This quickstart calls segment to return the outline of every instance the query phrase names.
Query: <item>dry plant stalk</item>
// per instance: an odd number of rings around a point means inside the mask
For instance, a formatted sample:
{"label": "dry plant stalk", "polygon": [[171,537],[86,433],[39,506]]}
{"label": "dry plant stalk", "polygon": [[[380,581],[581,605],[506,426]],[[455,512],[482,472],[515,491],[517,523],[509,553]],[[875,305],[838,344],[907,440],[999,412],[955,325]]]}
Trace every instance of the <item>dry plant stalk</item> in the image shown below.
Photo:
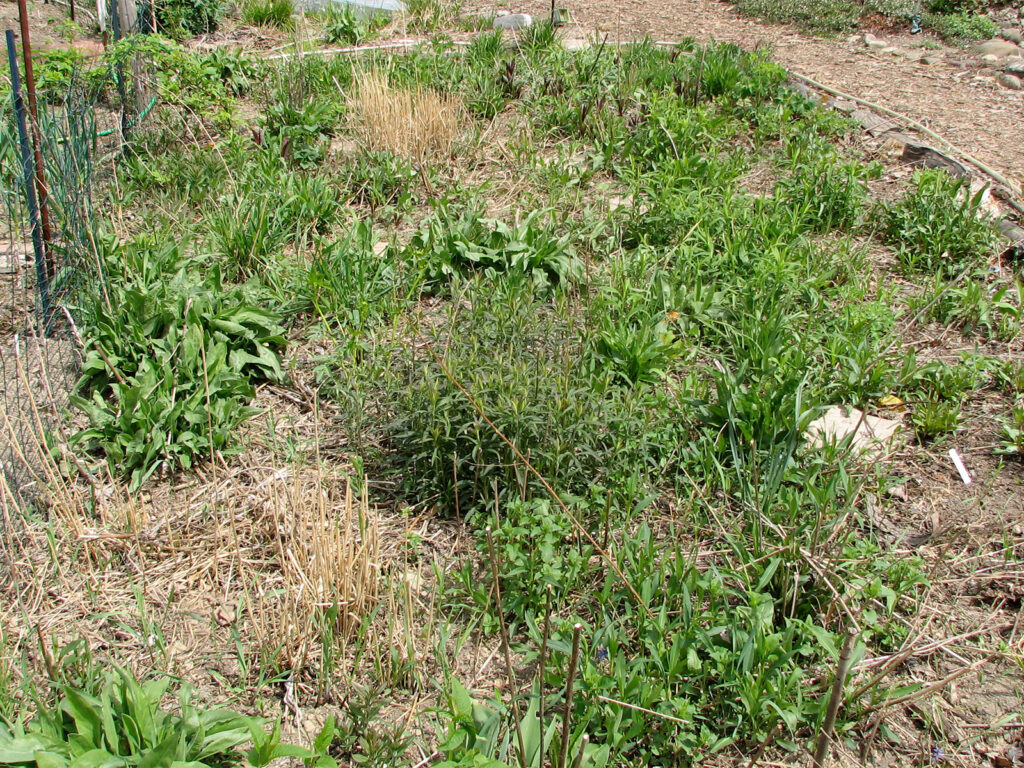
{"label": "dry plant stalk", "polygon": [[279,578],[259,585],[250,602],[251,615],[265,657],[295,672],[313,660],[326,635],[343,644],[353,634],[378,597],[380,551],[377,520],[364,496],[357,499],[349,482],[338,482],[318,472],[304,472],[276,475],[260,487],[275,547]]}
{"label": "dry plant stalk", "polygon": [[358,75],[354,95],[349,97],[349,108],[356,120],[356,128],[366,148],[373,151],[383,150],[406,157],[422,164],[430,158],[450,153],[466,114],[459,98],[419,87],[413,89],[395,88],[390,85],[386,76],[375,72]]}

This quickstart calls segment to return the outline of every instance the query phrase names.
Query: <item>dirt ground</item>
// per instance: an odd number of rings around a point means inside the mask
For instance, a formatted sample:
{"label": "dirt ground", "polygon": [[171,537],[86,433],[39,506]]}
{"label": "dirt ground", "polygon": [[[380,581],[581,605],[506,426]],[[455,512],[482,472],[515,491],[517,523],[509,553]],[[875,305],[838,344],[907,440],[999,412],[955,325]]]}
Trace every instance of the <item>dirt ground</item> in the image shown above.
{"label": "dirt ground", "polygon": [[[791,27],[763,23],[739,16],[728,3],[711,0],[588,0],[570,4],[573,21],[583,36],[599,31],[613,40],[629,40],[649,35],[656,40],[675,40],[685,37],[733,42],[746,47],[770,44],[775,60],[790,71],[807,76],[827,86],[885,106],[918,121],[1007,177],[1019,194],[1024,184],[1024,92],[1007,90],[994,81],[995,70],[982,69],[981,62],[967,50],[943,47],[943,62],[928,65],[870,51],[859,38],[828,39],[801,34]],[[500,10],[531,13],[537,17],[547,17],[551,5],[545,0],[522,0],[513,6],[488,0],[466,0],[463,11],[487,14]],[[930,35],[884,34],[886,41],[905,50],[920,49]]]}

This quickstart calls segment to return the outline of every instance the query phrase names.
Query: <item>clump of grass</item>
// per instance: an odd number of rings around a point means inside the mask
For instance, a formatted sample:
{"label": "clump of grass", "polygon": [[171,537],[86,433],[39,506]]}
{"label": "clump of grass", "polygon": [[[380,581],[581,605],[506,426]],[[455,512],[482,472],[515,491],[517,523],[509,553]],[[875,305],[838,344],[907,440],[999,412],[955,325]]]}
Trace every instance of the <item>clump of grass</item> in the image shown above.
{"label": "clump of grass", "polygon": [[242,9],[242,18],[245,23],[256,26],[267,27],[276,27],[282,29],[290,28],[292,24],[292,16],[295,11],[294,0],[247,0]]}
{"label": "clump of grass", "polygon": [[943,170],[921,170],[914,176],[911,190],[899,201],[885,209],[885,235],[887,242],[896,248],[900,260],[909,271],[954,275],[965,267],[982,261],[996,241],[996,233],[982,212],[981,206],[984,189],[972,194],[965,181],[954,178]]}
{"label": "clump of grass", "polygon": [[917,439],[921,442],[927,442],[943,434],[955,432],[961,420],[961,407],[959,403],[947,401],[930,401],[919,404],[914,410],[911,419]]}
{"label": "clump of grass", "polygon": [[357,78],[355,95],[350,98],[349,107],[355,119],[356,129],[366,149],[370,151],[384,151],[409,158],[421,163],[431,158],[450,154],[453,145],[459,134],[465,113],[461,102],[458,98],[420,87],[402,88],[392,86],[384,75],[372,71]]}

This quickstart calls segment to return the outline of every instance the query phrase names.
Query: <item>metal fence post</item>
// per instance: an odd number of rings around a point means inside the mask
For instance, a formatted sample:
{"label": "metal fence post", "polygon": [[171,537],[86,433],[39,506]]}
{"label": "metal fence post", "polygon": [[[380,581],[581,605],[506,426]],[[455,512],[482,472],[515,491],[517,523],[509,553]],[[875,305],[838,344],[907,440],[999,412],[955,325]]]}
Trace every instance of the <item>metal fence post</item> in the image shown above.
{"label": "metal fence post", "polygon": [[28,108],[31,119],[32,141],[35,163],[35,176],[46,266],[51,279],[56,276],[56,266],[53,262],[50,249],[53,238],[49,212],[48,193],[45,176],[42,148],[42,137],[38,113],[33,66],[33,62],[27,6],[27,0],[18,0],[20,28],[25,72],[25,84],[28,100]]}
{"label": "metal fence post", "polygon": [[11,85],[22,160],[26,199],[29,211],[37,281],[41,305],[44,329],[48,335],[52,327],[52,309],[50,303],[49,278],[45,254],[42,225],[36,195],[33,155],[30,147],[25,114],[25,106],[21,92],[14,34],[9,28],[6,32],[6,41],[11,77]]}

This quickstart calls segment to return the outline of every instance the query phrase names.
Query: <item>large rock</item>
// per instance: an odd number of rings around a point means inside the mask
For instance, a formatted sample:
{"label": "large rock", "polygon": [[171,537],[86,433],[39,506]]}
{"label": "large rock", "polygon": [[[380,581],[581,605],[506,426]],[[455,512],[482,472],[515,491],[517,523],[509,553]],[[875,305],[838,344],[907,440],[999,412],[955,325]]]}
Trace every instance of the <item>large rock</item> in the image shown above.
{"label": "large rock", "polygon": [[1018,45],[1024,44],[1024,36],[1019,29],[1014,28],[1005,28],[1000,31],[1000,37],[1006,40],[1014,43]]}
{"label": "large rock", "polygon": [[1024,58],[1020,58],[1018,59],[1010,60],[1006,63],[1005,72],[1019,76],[1024,76]]}
{"label": "large rock", "polygon": [[1024,89],[1024,84],[1019,76],[1008,73],[1002,73],[997,78],[997,82],[1004,87],[1013,90],[1020,90]]}
{"label": "large rock", "polygon": [[1006,40],[992,40],[979,44],[974,49],[975,53],[981,56],[992,55],[1000,58],[1021,55],[1022,51],[1016,44]]}
{"label": "large rock", "polygon": [[517,30],[532,26],[533,20],[531,15],[522,13],[515,13],[497,17],[493,21],[494,28],[499,29]]}
{"label": "large rock", "polygon": [[874,457],[880,456],[890,448],[902,427],[901,422],[867,415],[858,409],[839,406],[833,406],[821,417],[810,423],[807,432],[807,438],[815,445],[822,446],[828,443],[839,443],[850,437],[852,449],[859,453]]}

